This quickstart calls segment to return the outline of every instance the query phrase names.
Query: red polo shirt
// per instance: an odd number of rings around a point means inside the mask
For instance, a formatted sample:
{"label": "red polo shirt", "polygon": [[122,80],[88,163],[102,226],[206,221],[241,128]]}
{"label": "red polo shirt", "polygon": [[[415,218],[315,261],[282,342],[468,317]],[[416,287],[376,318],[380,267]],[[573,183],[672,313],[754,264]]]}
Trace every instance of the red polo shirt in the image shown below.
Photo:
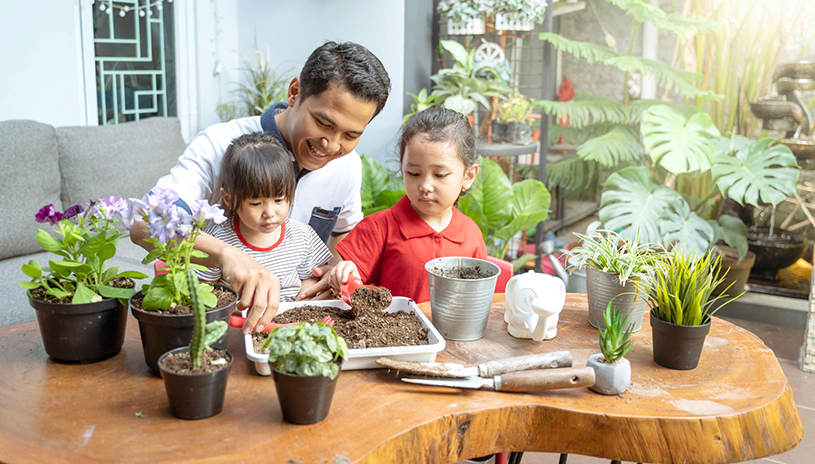
{"label": "red polo shirt", "polygon": [[406,195],[391,208],[366,217],[337,245],[336,249],[344,260],[354,261],[364,283],[387,287],[394,296],[402,296],[411,298],[418,303],[429,301],[429,289],[427,273],[424,268],[425,263],[438,257],[460,256],[487,259],[486,249],[480,229],[472,220],[454,208],[450,224],[440,233],[432,229],[413,209]]}

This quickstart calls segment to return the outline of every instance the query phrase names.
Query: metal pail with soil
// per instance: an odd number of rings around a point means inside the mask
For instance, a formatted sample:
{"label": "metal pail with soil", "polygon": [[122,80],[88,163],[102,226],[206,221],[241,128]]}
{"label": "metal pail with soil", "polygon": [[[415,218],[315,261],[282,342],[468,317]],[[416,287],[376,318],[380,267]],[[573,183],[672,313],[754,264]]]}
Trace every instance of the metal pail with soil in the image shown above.
{"label": "metal pail with soil", "polygon": [[428,274],[432,322],[445,339],[453,341],[468,341],[480,339],[484,336],[497,280],[500,270],[498,266],[485,260],[463,257],[443,257],[426,262],[425,268]]}

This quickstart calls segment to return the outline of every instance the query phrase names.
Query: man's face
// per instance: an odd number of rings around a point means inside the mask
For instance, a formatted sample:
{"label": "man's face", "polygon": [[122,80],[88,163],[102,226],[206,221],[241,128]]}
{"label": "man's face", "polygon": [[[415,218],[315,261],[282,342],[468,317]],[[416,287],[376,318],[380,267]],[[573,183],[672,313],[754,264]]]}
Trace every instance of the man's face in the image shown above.
{"label": "man's face", "polygon": [[322,94],[310,96],[304,100],[300,99],[299,78],[295,78],[290,84],[288,101],[289,109],[283,134],[301,168],[312,170],[319,169],[332,160],[347,154],[354,149],[367,125],[373,117],[377,106],[375,102],[361,102],[349,91],[340,86],[330,85]]}

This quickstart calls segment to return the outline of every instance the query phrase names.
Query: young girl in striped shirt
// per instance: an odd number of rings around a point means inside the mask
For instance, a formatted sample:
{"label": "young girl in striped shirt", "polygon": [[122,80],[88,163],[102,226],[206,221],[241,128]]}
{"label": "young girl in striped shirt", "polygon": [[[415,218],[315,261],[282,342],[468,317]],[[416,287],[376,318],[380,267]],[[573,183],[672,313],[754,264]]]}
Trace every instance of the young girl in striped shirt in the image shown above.
{"label": "young girl in striped shirt", "polygon": [[[205,232],[245,252],[280,279],[280,301],[293,301],[301,288],[308,288],[319,280],[312,275],[312,268],[327,263],[332,255],[328,248],[311,227],[293,219],[287,219],[296,184],[294,168],[286,150],[271,132],[258,132],[243,135],[233,140],[222,159],[220,187],[228,220],[220,224],[214,224],[206,228]],[[219,268],[210,268],[209,272],[198,271],[201,280],[225,282]]]}

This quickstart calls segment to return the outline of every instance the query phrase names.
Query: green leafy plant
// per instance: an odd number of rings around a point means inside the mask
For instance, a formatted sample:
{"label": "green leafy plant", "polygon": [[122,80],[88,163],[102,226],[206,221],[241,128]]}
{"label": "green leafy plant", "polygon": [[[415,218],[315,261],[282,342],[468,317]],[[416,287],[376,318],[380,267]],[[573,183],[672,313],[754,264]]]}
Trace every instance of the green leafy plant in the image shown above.
{"label": "green leafy plant", "polygon": [[[696,326],[705,324],[716,311],[741,295],[731,298],[725,298],[726,289],[719,295],[711,297],[713,291],[724,279],[727,272],[720,269],[721,257],[712,249],[701,254],[690,252],[681,247],[663,255],[661,264],[653,275],[646,280],[646,287],[652,303],[652,314],[662,320],[677,325]],[[722,299],[727,299],[723,304],[716,305]]]}
{"label": "green leafy plant", "polygon": [[449,51],[455,61],[453,68],[442,69],[430,78],[435,83],[432,94],[436,94],[435,102],[446,108],[468,115],[474,112],[479,103],[487,109],[491,109],[491,104],[487,97],[502,97],[512,91],[501,79],[498,73],[490,63],[475,62],[475,47],[468,53],[462,44],[452,40],[440,40],[440,52]]}
{"label": "green leafy plant", "polygon": [[485,14],[491,12],[494,6],[495,0],[439,0],[437,7],[437,13],[448,18],[455,22],[468,22],[477,18],[483,18]]}
{"label": "green leafy plant", "polygon": [[202,366],[202,358],[203,352],[216,342],[226,333],[228,325],[225,321],[218,321],[206,322],[206,310],[201,294],[200,283],[195,272],[191,269],[187,269],[186,275],[191,304],[190,305],[193,310],[194,322],[193,335],[190,344],[190,353],[192,369],[200,369]]}
{"label": "green leafy plant", "polygon": [[543,24],[546,7],[546,1],[542,0],[495,0],[494,8],[493,12],[497,14],[506,14],[516,21],[523,21],[527,20],[533,23]]}
{"label": "green leafy plant", "polygon": [[116,215],[127,208],[127,202],[120,198],[110,197],[110,199],[89,202],[87,209],[77,205],[67,209],[64,214],[56,210],[52,203],[39,210],[34,219],[38,222],[56,225],[55,236],[42,229],[37,229],[37,241],[41,247],[60,258],[49,260],[48,267],[43,267],[37,260],[30,260],[22,266],[22,272],[32,280],[19,282],[19,286],[29,291],[43,287],[45,294],[61,303],[82,304],[100,301],[104,298],[118,298],[124,305],[135,292],[135,288],[120,288],[111,286],[113,281],[120,278],[141,279],[147,276],[139,272],[132,271],[120,272],[117,264],[106,269],[106,262],[115,255],[119,239],[125,233],[116,229],[115,224],[119,222]]}
{"label": "green leafy plant", "polygon": [[639,282],[653,272],[654,267],[659,261],[660,253],[659,246],[654,244],[640,245],[638,238],[628,239],[613,231],[607,230],[596,230],[587,235],[575,233],[576,237],[580,239],[580,245],[570,250],[570,255],[576,258],[572,267],[578,268],[588,266],[618,276],[620,285],[624,285],[629,281]]}
{"label": "green leafy plant", "polygon": [[500,258],[505,257],[509,244],[509,239],[520,232],[531,228],[548,217],[551,196],[543,183],[535,179],[528,179],[512,184],[498,164],[485,158],[479,158],[480,171],[477,179],[469,193],[460,197],[458,204],[458,209],[473,220],[480,228],[487,246],[488,255]]}
{"label": "green leafy plant", "polygon": [[505,100],[498,103],[496,113],[496,120],[501,123],[518,122],[525,122],[529,120],[532,113],[534,100],[528,98],[520,93],[516,92]]}
{"label": "green leafy plant", "polygon": [[626,355],[633,346],[633,342],[630,338],[635,324],[627,324],[629,313],[623,318],[617,309],[612,307],[613,299],[611,300],[603,314],[604,322],[604,327],[599,329],[599,342],[602,355],[609,363],[615,363]]}
{"label": "green leafy plant", "polygon": [[389,171],[380,164],[376,159],[364,155],[360,155],[362,162],[362,169],[361,198],[363,214],[366,216],[393,206],[405,195],[404,184],[401,177]]}
{"label": "green leafy plant", "polygon": [[409,92],[405,92],[414,99],[414,103],[410,107],[410,112],[403,117],[402,123],[403,125],[415,114],[436,105],[435,103],[438,94],[434,92],[428,93],[426,88],[422,88],[417,95]]}
{"label": "green leafy plant", "polygon": [[282,373],[290,373],[302,376],[316,376],[320,375],[333,379],[339,374],[339,365],[348,355],[348,349],[345,340],[337,334],[334,328],[321,322],[312,323],[302,322],[292,326],[282,326],[273,330],[263,344],[263,350],[269,349],[269,363],[271,367]]}

